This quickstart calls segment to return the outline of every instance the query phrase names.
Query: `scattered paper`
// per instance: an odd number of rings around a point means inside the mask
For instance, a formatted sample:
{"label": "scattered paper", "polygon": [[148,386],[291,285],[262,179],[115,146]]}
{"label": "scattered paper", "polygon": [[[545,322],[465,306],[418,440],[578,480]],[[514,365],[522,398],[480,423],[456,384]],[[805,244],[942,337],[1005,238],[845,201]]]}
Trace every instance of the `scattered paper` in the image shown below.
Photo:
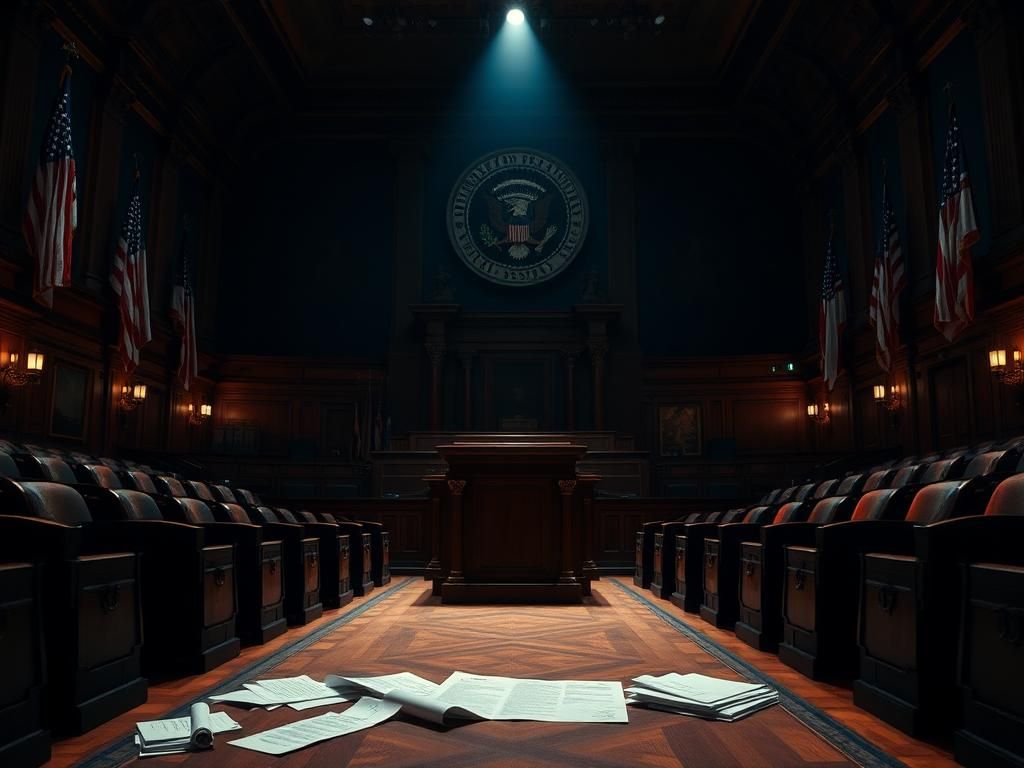
{"label": "scattered paper", "polygon": [[331,712],[228,742],[234,746],[273,755],[285,754],[325,740],[368,728],[383,722],[396,714],[401,708],[399,704],[369,697],[364,697],[343,713]]}
{"label": "scattered paper", "polygon": [[242,727],[225,712],[211,713],[207,704],[200,702],[192,705],[189,717],[137,722],[135,742],[141,756],[150,756],[182,753],[189,751],[198,751],[212,748],[214,734],[232,730],[238,730]]}
{"label": "scattered paper", "polygon": [[367,694],[380,698],[393,691],[397,690],[416,695],[430,695],[438,689],[439,685],[408,671],[380,676],[362,677],[355,677],[336,675],[328,675],[323,683],[335,692],[342,695],[349,694]]}
{"label": "scattered paper", "polygon": [[527,720],[549,722],[627,723],[628,717],[621,683],[613,681],[556,681],[475,675],[456,671],[428,697],[394,689],[386,695],[386,700],[399,702],[406,713],[440,724],[449,719]]}
{"label": "scattered paper", "polygon": [[297,711],[302,711],[308,709],[342,703],[350,701],[349,698],[342,696],[333,696],[301,702],[294,702],[287,705]]}

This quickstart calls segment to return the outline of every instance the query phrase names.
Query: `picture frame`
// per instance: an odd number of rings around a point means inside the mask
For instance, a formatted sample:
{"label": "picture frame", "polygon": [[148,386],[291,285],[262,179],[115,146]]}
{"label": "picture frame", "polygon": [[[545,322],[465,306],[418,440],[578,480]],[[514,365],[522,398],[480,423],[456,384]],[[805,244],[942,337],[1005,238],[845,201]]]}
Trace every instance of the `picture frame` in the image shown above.
{"label": "picture frame", "polygon": [[703,451],[701,416],[701,407],[697,404],[658,405],[658,423],[660,455],[666,457],[699,456]]}
{"label": "picture frame", "polygon": [[52,399],[50,418],[50,436],[80,440],[85,440],[88,411],[88,395],[90,379],[90,371],[86,368],[59,361],[54,366]]}

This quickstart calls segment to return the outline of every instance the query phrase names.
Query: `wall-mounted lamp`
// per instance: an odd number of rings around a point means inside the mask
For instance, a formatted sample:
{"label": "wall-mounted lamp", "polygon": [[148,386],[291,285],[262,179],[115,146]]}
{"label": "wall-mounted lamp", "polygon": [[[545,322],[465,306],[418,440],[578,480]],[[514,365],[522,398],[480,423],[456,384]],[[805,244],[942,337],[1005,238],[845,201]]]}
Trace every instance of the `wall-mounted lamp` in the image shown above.
{"label": "wall-mounted lamp", "polygon": [[1024,384],[1024,364],[1022,364],[1022,356],[1020,350],[1012,349],[1009,354],[1010,363],[1008,364],[1008,354],[1006,349],[995,349],[989,351],[989,363],[991,371],[1001,383],[1015,387]]}
{"label": "wall-mounted lamp", "polygon": [[194,403],[189,403],[188,406],[189,419],[188,420],[190,425],[201,425],[212,416],[212,405],[208,403],[201,403],[197,411]]}
{"label": "wall-mounted lamp", "polygon": [[133,411],[146,399],[147,391],[146,384],[137,384],[131,385],[123,385],[118,403],[118,407],[124,411]]}
{"label": "wall-mounted lamp", "polygon": [[894,384],[890,387],[887,395],[885,385],[879,384],[873,386],[873,399],[876,404],[890,411],[896,411],[902,406],[900,387]]}
{"label": "wall-mounted lamp", "polygon": [[830,407],[828,402],[824,402],[820,406],[816,403],[811,403],[807,405],[807,413],[808,417],[820,425],[828,424],[830,420]]}
{"label": "wall-mounted lamp", "polygon": [[43,353],[36,351],[31,351],[26,354],[25,368],[20,367],[20,354],[16,352],[9,353],[8,362],[0,367],[0,409],[6,408],[12,388],[21,387],[27,384],[35,384],[39,382],[43,370],[45,357]]}
{"label": "wall-mounted lamp", "polygon": [[27,355],[24,369],[20,367],[20,355],[16,352],[10,352],[7,364],[0,366],[0,384],[6,387],[19,387],[31,383],[38,383],[44,366],[44,354],[37,351],[30,351]]}

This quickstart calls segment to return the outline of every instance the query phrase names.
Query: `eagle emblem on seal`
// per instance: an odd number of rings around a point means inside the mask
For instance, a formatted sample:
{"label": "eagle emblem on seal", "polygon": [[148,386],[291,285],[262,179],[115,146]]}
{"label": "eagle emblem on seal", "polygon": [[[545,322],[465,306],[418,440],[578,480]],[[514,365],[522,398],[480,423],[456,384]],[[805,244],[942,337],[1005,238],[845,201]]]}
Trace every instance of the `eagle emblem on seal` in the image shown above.
{"label": "eagle emblem on seal", "polygon": [[504,284],[522,286],[543,282],[564,270],[582,246],[587,231],[588,209],[585,193],[575,175],[558,158],[530,149],[512,148],[498,151],[479,159],[464,171],[452,190],[447,211],[449,234],[453,245],[467,267],[485,279]]}

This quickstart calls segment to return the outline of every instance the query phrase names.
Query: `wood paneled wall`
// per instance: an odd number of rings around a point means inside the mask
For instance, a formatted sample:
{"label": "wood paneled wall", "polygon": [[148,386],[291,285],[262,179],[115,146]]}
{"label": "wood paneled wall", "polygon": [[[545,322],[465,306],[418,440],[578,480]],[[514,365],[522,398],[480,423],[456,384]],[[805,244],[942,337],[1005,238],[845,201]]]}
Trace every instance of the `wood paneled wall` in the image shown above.
{"label": "wood paneled wall", "polygon": [[[827,394],[820,378],[810,380],[810,398],[833,403],[833,428],[821,432],[821,447],[836,452],[883,450],[921,454],[1024,433],[1022,389],[1005,386],[989,371],[989,349],[1024,349],[1024,132],[1020,129],[1024,107],[1024,55],[1016,43],[1024,30],[1024,20],[1013,2],[975,3],[937,36],[935,44],[913,63],[874,62],[874,79],[896,84],[864,94],[864,119],[853,134],[831,148],[831,155],[820,167],[817,181],[837,171],[843,178],[848,272],[863,284],[850,305],[843,372],[833,392]],[[945,131],[944,109],[936,106],[934,65],[950,46],[955,46],[960,70],[953,88],[979,104],[981,114],[966,115],[986,152],[970,159],[971,177],[987,181],[974,187],[974,201],[986,248],[974,248],[975,322],[951,344],[933,328],[934,269],[938,230],[937,201],[941,170],[935,162],[934,143]],[[910,277],[903,299],[902,343],[890,378],[876,363],[873,329],[867,324],[867,303],[879,226],[872,214],[872,200],[879,190],[870,172],[872,146],[865,139],[875,122],[895,115],[897,144],[885,150],[902,158],[897,172],[904,191],[901,239]],[[819,205],[805,200],[805,242],[823,244],[826,235]],[[902,406],[894,412],[879,407],[872,399],[872,385],[895,383],[901,390]],[[819,285],[812,280],[805,292],[809,307],[817,302]],[[819,276],[823,257],[809,259]],[[816,355],[803,360],[808,370],[816,365]]]}
{"label": "wood paneled wall", "polygon": [[[188,404],[210,401],[209,356],[200,355],[200,378],[186,394],[175,380],[180,346],[167,312],[179,245],[182,178],[199,179],[206,199],[193,199],[184,207],[200,209],[194,279],[200,347],[208,348],[216,321],[216,274],[219,269],[221,204],[223,170],[214,160],[216,153],[197,112],[184,119],[168,98],[167,87],[150,60],[140,60],[120,43],[108,45],[80,18],[59,18],[46,3],[7,3],[0,11],[0,52],[4,70],[0,86],[0,365],[7,364],[11,352],[43,351],[47,360],[41,381],[12,391],[7,408],[0,415],[0,431],[16,438],[77,448],[99,454],[141,454],[191,451],[204,443],[204,429],[188,426]],[[72,106],[72,123],[87,140],[75,147],[78,154],[78,227],[73,246],[73,285],[56,290],[52,311],[32,300],[33,267],[20,233],[29,185],[39,161],[31,149],[40,142],[44,123],[35,116],[49,112],[58,84],[39,79],[64,41],[76,43],[79,53],[72,82],[81,84]],[[127,379],[117,352],[118,314],[109,278],[118,229],[118,208],[125,207],[131,190],[119,181],[137,141],[155,148],[155,156],[142,158],[148,172],[141,186],[154,340],[145,346],[133,380],[148,385],[148,400],[129,413],[116,405]],[[58,415],[72,405],[71,423]]]}

